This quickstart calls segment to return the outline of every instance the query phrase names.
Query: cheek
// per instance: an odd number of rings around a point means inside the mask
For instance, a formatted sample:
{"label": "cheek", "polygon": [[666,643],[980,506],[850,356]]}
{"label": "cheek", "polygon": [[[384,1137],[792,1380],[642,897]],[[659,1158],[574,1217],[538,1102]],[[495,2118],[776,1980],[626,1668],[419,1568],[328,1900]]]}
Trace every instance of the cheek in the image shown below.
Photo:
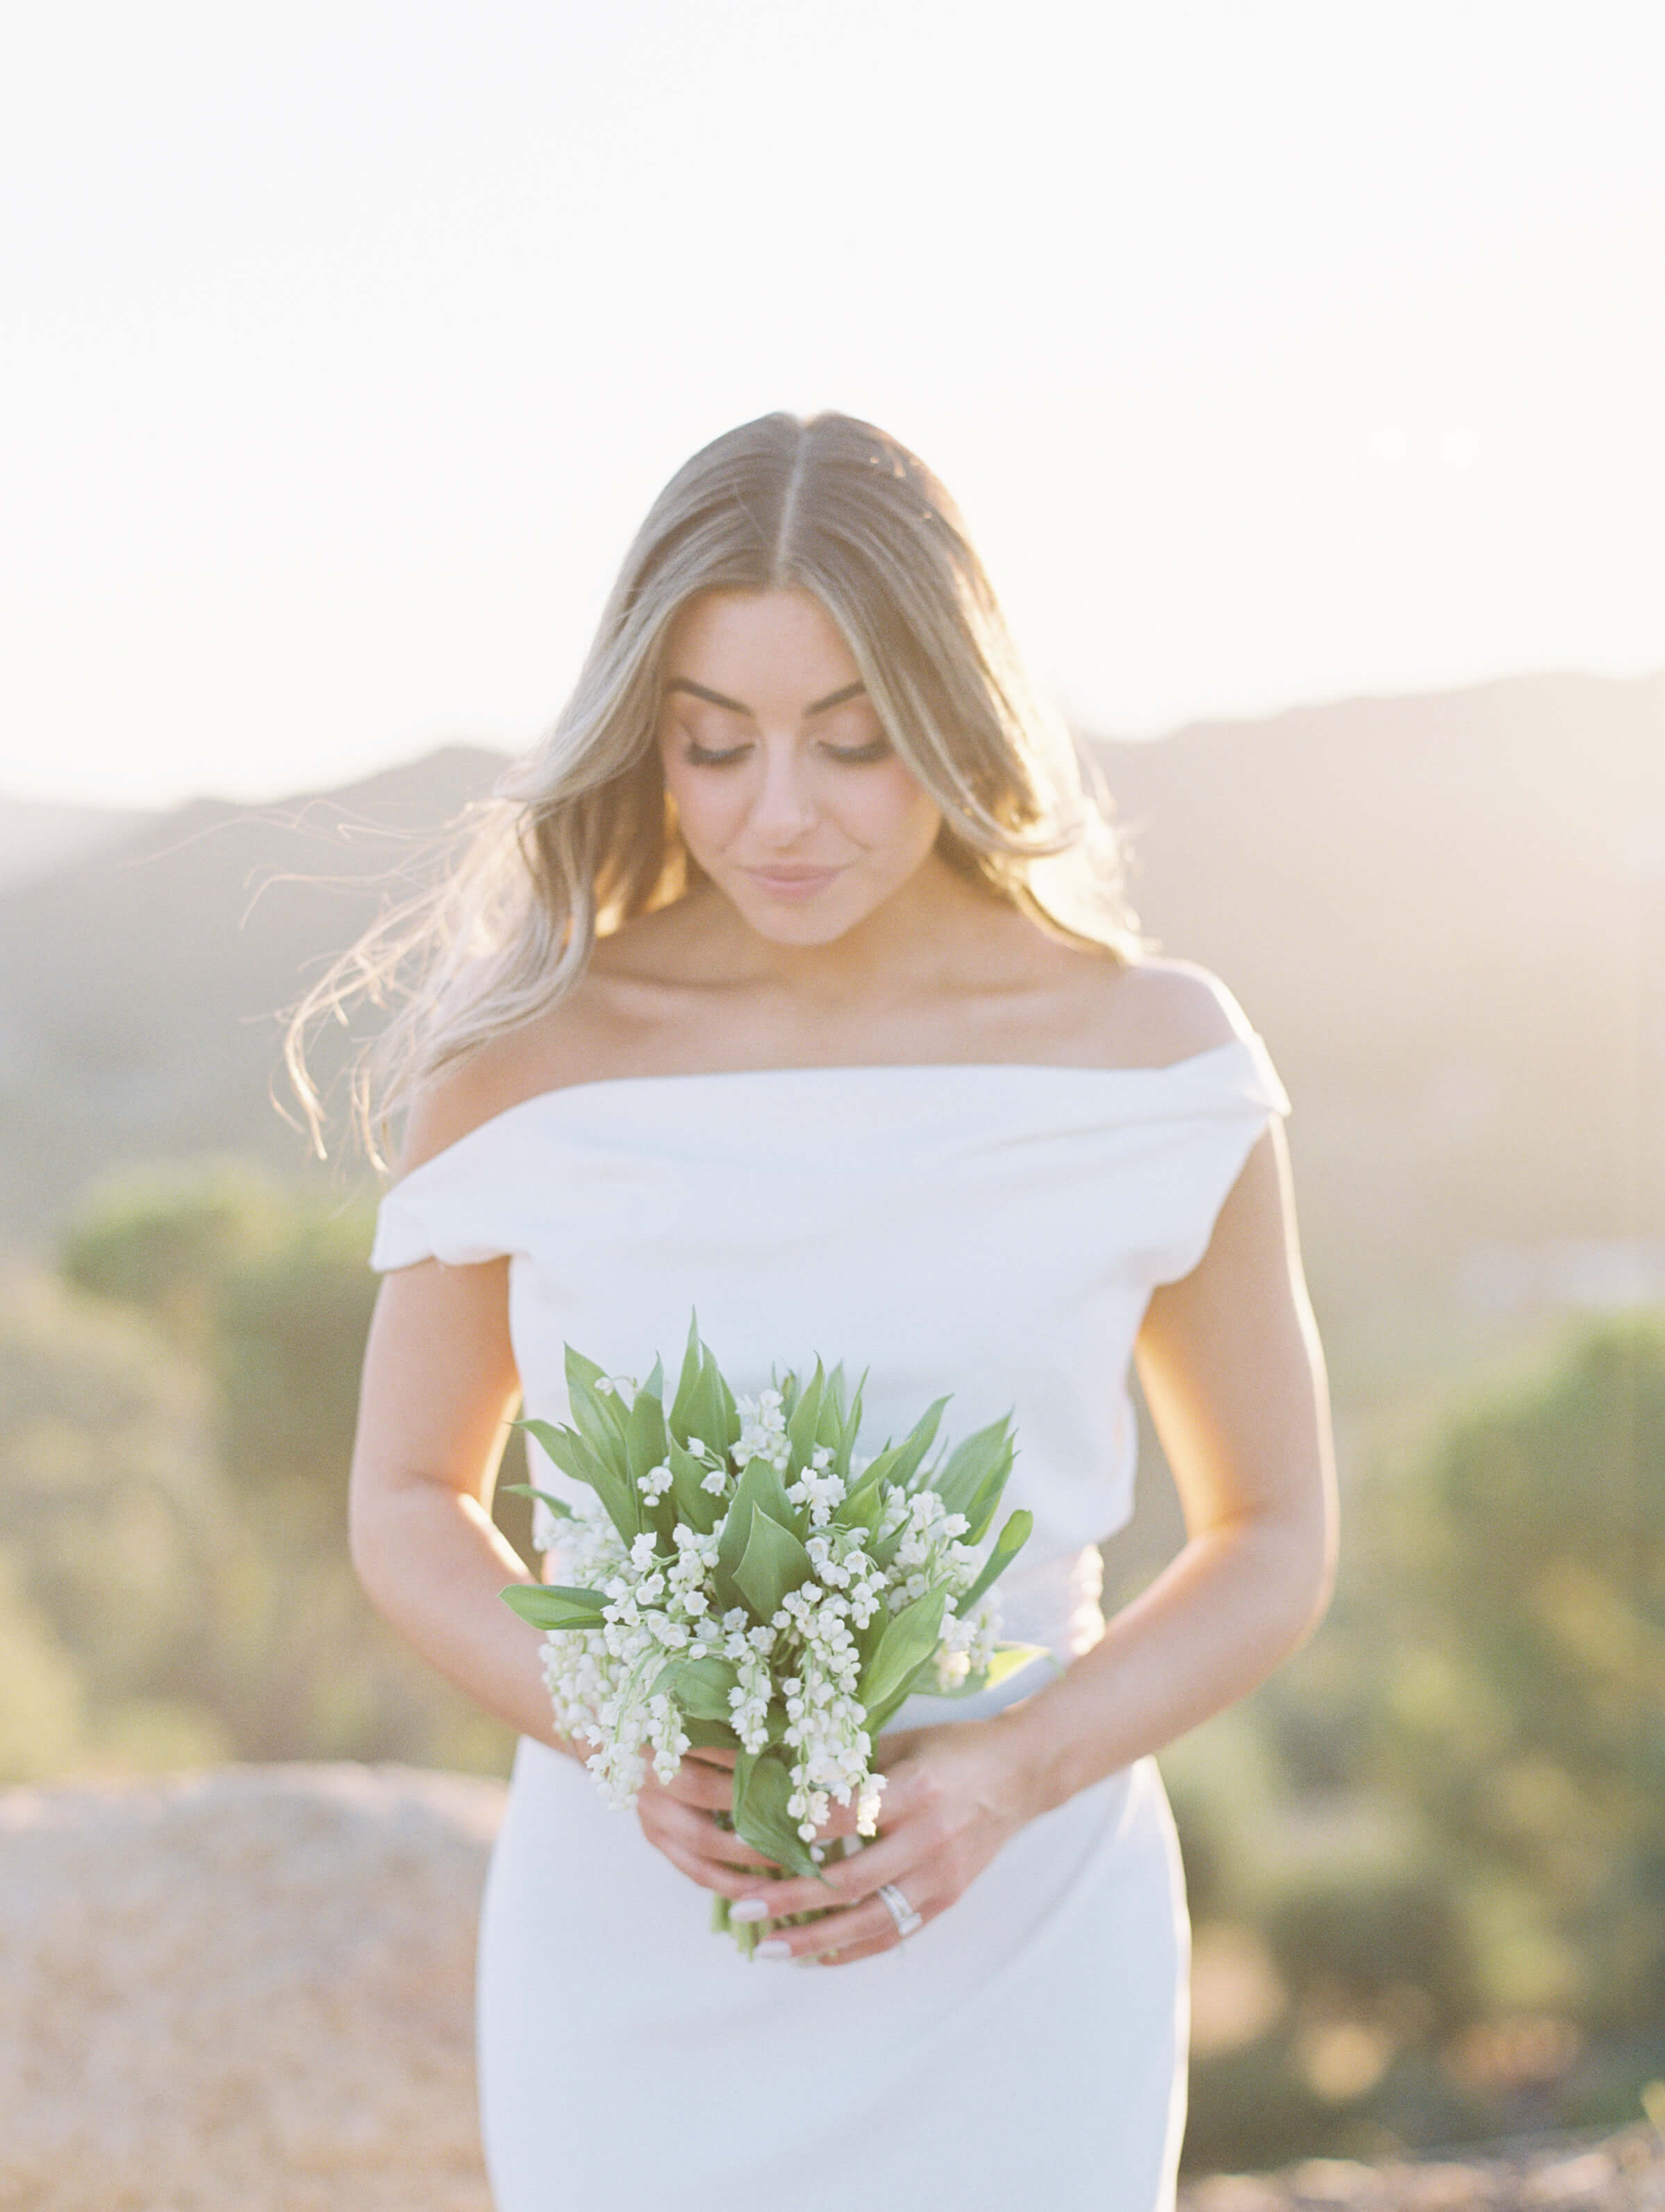
{"label": "cheek", "polygon": [[675,801],[679,822],[690,845],[709,845],[726,836],[743,806],[738,800],[737,787],[712,775],[690,772],[668,748],[660,749],[665,789]]}
{"label": "cheek", "polygon": [[850,795],[842,816],[853,833],[872,849],[893,851],[898,859],[913,859],[933,842],[941,818],[940,809],[901,763],[890,764],[883,774],[864,780],[864,788]]}

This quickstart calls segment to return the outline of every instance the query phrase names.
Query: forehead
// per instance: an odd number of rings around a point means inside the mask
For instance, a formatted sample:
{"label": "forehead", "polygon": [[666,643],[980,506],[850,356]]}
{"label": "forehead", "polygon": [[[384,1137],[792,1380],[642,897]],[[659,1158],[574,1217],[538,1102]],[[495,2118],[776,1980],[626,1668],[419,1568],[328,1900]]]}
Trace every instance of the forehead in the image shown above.
{"label": "forehead", "polygon": [[839,628],[821,602],[805,589],[787,588],[762,592],[721,590],[698,594],[680,609],[671,627],[664,661],[664,676],[688,678],[747,702],[760,688],[801,690],[807,697],[820,696],[860,680],[860,671]]}

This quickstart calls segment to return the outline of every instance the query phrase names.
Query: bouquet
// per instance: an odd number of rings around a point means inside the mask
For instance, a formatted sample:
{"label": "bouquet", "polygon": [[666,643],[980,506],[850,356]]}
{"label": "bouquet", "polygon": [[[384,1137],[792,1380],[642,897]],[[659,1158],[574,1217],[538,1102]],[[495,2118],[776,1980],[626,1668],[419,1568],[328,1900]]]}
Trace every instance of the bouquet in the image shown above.
{"label": "bouquet", "polygon": [[[1007,1419],[981,1430],[927,1468],[946,1398],[933,1402],[904,1439],[867,1458],[858,1453],[862,1389],[848,1401],[842,1365],[803,1380],[790,1372],[754,1398],[735,1395],[700,1336],[696,1316],[669,1410],[659,1361],[643,1382],[610,1375],[568,1346],[565,1366],[574,1425],[522,1422],[556,1466],[587,1491],[578,1507],[528,1484],[512,1486],[539,1499],[563,1525],[556,1542],[575,1584],[514,1584],[501,1594],[517,1614],[544,1631],[543,1668],[561,1732],[594,1747],[586,1763],[612,1806],[634,1804],[650,1757],[665,1781],[691,1747],[733,1752],[732,1829],[790,1873],[820,1875],[817,1832],[834,1804],[856,1804],[858,1833],[874,1834],[884,1778],[870,1764],[876,1738],[915,1686],[951,1696],[984,1688],[1034,1656],[1031,1647],[999,1644],[991,1587],[1030,1536],[1032,1516],[1014,1511],[984,1559],[976,1552],[992,1525],[1013,1462]],[[750,1953],[757,1928],[728,1921],[728,1900],[718,1899],[714,1920]]]}

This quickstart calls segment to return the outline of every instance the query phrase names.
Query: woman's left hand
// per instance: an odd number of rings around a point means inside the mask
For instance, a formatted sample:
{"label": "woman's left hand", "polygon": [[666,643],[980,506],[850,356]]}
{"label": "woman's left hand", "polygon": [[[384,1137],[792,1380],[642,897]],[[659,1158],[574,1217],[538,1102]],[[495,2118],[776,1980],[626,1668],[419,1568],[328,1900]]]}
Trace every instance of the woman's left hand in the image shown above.
{"label": "woman's left hand", "polygon": [[[948,1911],[1030,1815],[1021,1800],[1007,1733],[993,1720],[946,1724],[887,1736],[880,1741],[878,1765],[885,1775],[877,1838],[827,1866],[825,1882],[799,1877],[770,1882],[756,1892],[771,1922],[799,1911],[821,1911],[825,1917],[798,1927],[771,1927],[755,1956],[771,1959],[818,1959],[822,1964],[842,1966],[894,1948],[902,1940],[879,1887],[891,1885],[925,1923]],[[836,1808],[822,1836],[854,1833],[854,1810]]]}

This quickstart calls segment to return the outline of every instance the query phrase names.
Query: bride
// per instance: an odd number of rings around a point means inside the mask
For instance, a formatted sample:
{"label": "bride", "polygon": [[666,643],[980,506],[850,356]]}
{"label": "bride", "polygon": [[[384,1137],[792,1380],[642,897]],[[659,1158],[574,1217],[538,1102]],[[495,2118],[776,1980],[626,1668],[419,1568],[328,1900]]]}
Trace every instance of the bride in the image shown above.
{"label": "bride", "polygon": [[[406,993],[367,1066],[361,1103],[404,1125],[372,1261],[385,1275],[369,1337],[350,1489],[351,1556],[370,1601],[429,1662],[520,1736],[481,1915],[477,2016],[482,2136],[498,2212],[766,2212],[764,2208],[1152,2212],[1171,2203],[1185,2107],[1188,1939],[1182,1871],[1153,1753],[1251,1689],[1314,1628],[1334,1575],[1334,1485],[1322,1362],[1298,1260],[1276,1070],[1226,985],[1193,963],[1154,957],[1122,902],[1115,836],[1069,743],[1024,684],[986,578],[947,495],[914,455],[871,425],[835,415],[766,417],[717,439],[672,478],[628,553],[574,694],[545,744],[503,779],[466,855],[429,896],[380,925],[310,996],[292,1050],[313,1017],[399,981]],[[1035,1534],[1002,1585],[1006,1632],[1051,1654],[977,1700],[912,1698],[878,1748],[887,1780],[878,1838],[830,1866],[832,1915],[781,1925],[829,1892],[772,1872],[726,1825],[722,1754],[692,1753],[629,1814],[610,1813],[552,1719],[537,1636],[499,1594],[532,1575],[492,1522],[491,1495],[508,1415],[565,1418],[564,1344],[633,1376],[679,1348],[690,1310],[738,1389],[822,1355],[868,1374],[865,1434],[901,1433],[943,1391],[956,1437],[1012,1412],[1019,1452],[1006,1503],[1034,1512]],[[1148,1589],[1104,1621],[1097,1547],[1132,1510],[1134,1364],[1182,1495],[1188,1540]],[[769,1925],[752,1964],[710,1935],[700,1890]],[[556,1521],[540,1506],[537,1534],[561,1581]]]}

